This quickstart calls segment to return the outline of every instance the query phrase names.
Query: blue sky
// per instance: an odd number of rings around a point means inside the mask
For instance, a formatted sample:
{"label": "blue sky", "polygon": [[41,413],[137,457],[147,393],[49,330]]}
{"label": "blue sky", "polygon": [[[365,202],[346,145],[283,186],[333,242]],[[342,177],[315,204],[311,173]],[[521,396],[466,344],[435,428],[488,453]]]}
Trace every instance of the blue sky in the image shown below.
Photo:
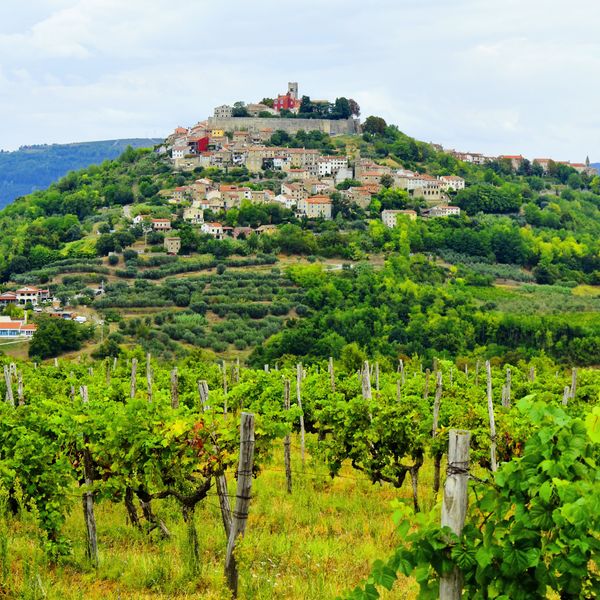
{"label": "blue sky", "polygon": [[241,100],[252,101],[284,91],[289,80],[299,81],[300,91],[316,98],[354,97],[362,106],[363,117],[376,113],[420,140],[440,142],[446,147],[497,154],[522,153],[530,157],[551,157],[562,160],[600,159],[600,35],[600,5],[591,0],[575,0],[569,3],[552,0],[343,0],[304,0],[300,2],[178,0],[2,0],[0,7],[0,148],[13,149],[23,144],[166,135],[174,126],[192,124],[209,115],[215,105]]}

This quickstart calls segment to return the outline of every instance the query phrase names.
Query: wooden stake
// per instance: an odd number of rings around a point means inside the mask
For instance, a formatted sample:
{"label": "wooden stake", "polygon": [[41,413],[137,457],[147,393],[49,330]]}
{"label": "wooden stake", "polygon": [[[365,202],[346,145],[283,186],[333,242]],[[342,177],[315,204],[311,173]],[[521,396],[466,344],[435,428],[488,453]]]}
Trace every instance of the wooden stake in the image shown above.
{"label": "wooden stake", "polygon": [[[467,493],[469,473],[469,454],[470,432],[466,431],[450,430],[449,435],[448,462],[448,470],[444,490],[441,521],[442,527],[447,526],[459,537],[462,532],[466,516],[468,497]],[[452,572],[441,577],[440,582],[439,596],[440,600],[459,600],[462,596],[462,587],[463,583],[462,574],[456,566]]]}
{"label": "wooden stake", "polygon": [[[291,461],[291,436],[289,432],[284,439],[284,458],[286,477],[287,493],[292,494],[292,484]],[[290,411],[290,380],[285,378],[284,385],[284,411]]]}
{"label": "wooden stake", "polygon": [[506,367],[506,377],[505,392],[503,402],[503,407],[509,408],[511,404],[511,392],[512,376],[510,367]]}
{"label": "wooden stake", "polygon": [[573,401],[575,399],[577,386],[577,369],[573,367],[572,372],[572,378],[570,392],[570,397]]}
{"label": "wooden stake", "polygon": [[370,377],[370,371],[369,362],[365,360],[362,372],[362,395],[364,399],[368,400],[372,400],[372,393]]}
{"label": "wooden stake", "polygon": [[150,404],[153,400],[153,395],[152,391],[153,383],[153,376],[151,362],[151,354],[147,352],[146,361],[146,369],[147,389],[148,401]]}
{"label": "wooden stake", "polygon": [[18,381],[18,402],[19,406],[21,406],[25,405],[24,390],[23,378],[22,371],[18,371],[17,377]]}
{"label": "wooden stake", "polygon": [[529,372],[529,380],[532,382],[536,381],[535,380],[535,367],[533,366],[531,366]]}
{"label": "wooden stake", "polygon": [[[228,487],[225,473],[216,477],[216,485],[222,519],[226,535],[229,539],[232,521],[231,509],[228,492]],[[200,412],[203,413],[211,408],[208,406],[209,392],[207,381],[203,380],[199,380],[197,384],[200,398]]]}
{"label": "wooden stake", "polygon": [[403,359],[399,359],[399,363],[398,370],[400,374],[401,378],[401,383],[404,384],[405,380],[404,368],[404,364]]}
{"label": "wooden stake", "polygon": [[171,407],[176,410],[179,406],[178,383],[178,374],[177,367],[174,367],[171,372],[170,376],[171,394]]}
{"label": "wooden stake", "polygon": [[425,381],[423,395],[423,399],[427,400],[429,393],[430,368],[427,368],[425,374]]}
{"label": "wooden stake", "polygon": [[243,412],[241,416],[240,449],[240,454],[238,470],[238,477],[235,506],[231,528],[226,551],[225,574],[228,586],[232,593],[233,599],[238,597],[238,569],[234,552],[238,537],[244,535],[247,521],[251,496],[254,447],[254,414]]}
{"label": "wooden stake", "polygon": [[399,404],[401,400],[401,396],[402,386],[401,380],[397,380],[396,387],[396,399]]}
{"label": "wooden stake", "polygon": [[205,412],[210,409],[208,404],[209,396],[209,388],[206,380],[198,380],[198,389],[200,400],[200,412],[204,413]]}
{"label": "wooden stake", "polygon": [[227,412],[227,399],[228,387],[227,368],[227,364],[224,359],[222,362],[222,369],[223,389],[224,397],[223,412],[226,416]]}
{"label": "wooden stake", "polygon": [[268,373],[269,371],[269,364],[265,364],[264,367],[264,371]]}
{"label": "wooden stake", "polygon": [[567,386],[565,386],[563,395],[562,404],[562,405],[567,407],[570,396],[570,388],[567,384]]}
{"label": "wooden stake", "polygon": [[[438,370],[436,377],[436,386],[433,409],[432,438],[436,438],[439,422],[439,416],[442,392],[442,372]],[[434,458],[434,473],[433,492],[437,495],[440,485],[440,473],[442,454],[437,452]]]}
{"label": "wooden stake", "polygon": [[111,382],[111,376],[110,365],[108,359],[105,362],[105,370],[106,368],[105,377],[106,386],[107,388],[110,386]]}
{"label": "wooden stake", "polygon": [[112,368],[113,372],[116,371],[118,362],[118,357],[114,357],[113,361],[113,365]]}
{"label": "wooden stake", "polygon": [[476,362],[475,373],[475,384],[476,388],[478,386],[479,378],[480,361],[478,358]]}
{"label": "wooden stake", "polygon": [[380,384],[379,380],[380,372],[379,363],[380,362],[376,361],[375,366],[375,373],[376,387],[376,391],[379,392],[380,388]]}
{"label": "wooden stake", "polygon": [[493,404],[491,366],[490,361],[486,361],[487,383],[487,394],[488,412],[490,427],[490,451],[491,469],[494,473],[497,469],[496,452],[496,434]]}
{"label": "wooden stake", "polygon": [[297,367],[297,379],[296,383],[297,399],[297,403],[301,411],[300,416],[300,427],[301,457],[303,466],[305,462],[305,430],[304,417],[301,398],[301,384],[303,376],[303,371],[302,364],[298,362]]}
{"label": "wooden stake", "polygon": [[14,398],[12,386],[12,380],[10,372],[8,365],[4,365],[4,375],[6,387],[6,399],[9,404],[14,407],[15,403]]}
{"label": "wooden stake", "polygon": [[130,398],[133,399],[136,393],[136,383],[137,363],[137,359],[133,357],[131,364],[131,369],[130,392]]}
{"label": "wooden stake", "polygon": [[58,368],[59,364],[58,363],[58,359],[56,358],[54,358],[54,367]]}
{"label": "wooden stake", "polygon": [[[83,494],[82,500],[84,519],[86,526],[86,553],[87,557],[95,568],[98,568],[98,552],[96,524],[94,509],[94,498],[91,490],[93,483],[93,466],[91,456],[89,449],[89,438],[85,437],[84,442],[83,457],[84,477],[86,490]],[[87,386],[81,386],[81,394],[83,402],[88,404],[88,391]]]}
{"label": "wooden stake", "polygon": [[235,369],[234,374],[235,372],[235,382],[236,384],[239,383],[240,379],[240,361],[239,357],[236,357],[236,362]]}

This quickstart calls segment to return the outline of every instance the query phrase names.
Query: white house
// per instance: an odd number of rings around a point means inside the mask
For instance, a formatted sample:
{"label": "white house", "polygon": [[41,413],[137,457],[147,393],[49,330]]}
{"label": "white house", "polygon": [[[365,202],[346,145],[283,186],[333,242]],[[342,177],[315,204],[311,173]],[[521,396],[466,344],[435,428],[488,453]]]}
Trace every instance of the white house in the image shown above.
{"label": "white house", "polygon": [[461,177],[450,175],[452,176],[441,176],[438,178],[442,186],[446,191],[451,189],[455,191],[465,189],[465,180]]}
{"label": "white house", "polygon": [[188,151],[188,146],[184,145],[179,145],[177,146],[173,146],[172,151],[172,158],[175,159],[179,159],[184,158],[187,153],[188,155],[189,149]]}
{"label": "white house", "polygon": [[201,231],[206,234],[210,235],[218,239],[223,239],[224,230],[222,224],[217,222],[204,222],[201,227]]}
{"label": "white house", "polygon": [[341,169],[347,169],[348,165],[348,158],[345,156],[321,156],[317,161],[317,172],[320,177],[330,175],[334,175]]}
{"label": "white house", "polygon": [[460,208],[455,206],[444,205],[440,205],[431,208],[427,213],[429,217],[439,217],[460,216]]}
{"label": "white house", "polygon": [[14,321],[8,316],[0,316],[0,338],[15,338],[20,337],[31,338],[38,327],[34,324],[27,324],[27,320],[18,320]]}

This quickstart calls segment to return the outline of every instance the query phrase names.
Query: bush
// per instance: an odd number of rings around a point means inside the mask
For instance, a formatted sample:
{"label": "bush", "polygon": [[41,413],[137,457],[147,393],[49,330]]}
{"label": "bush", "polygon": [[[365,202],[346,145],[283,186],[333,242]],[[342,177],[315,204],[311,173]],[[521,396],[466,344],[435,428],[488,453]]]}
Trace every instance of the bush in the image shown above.
{"label": "bush", "polygon": [[119,262],[119,256],[115,254],[111,254],[108,258],[108,263],[112,266],[114,266],[118,264]]}

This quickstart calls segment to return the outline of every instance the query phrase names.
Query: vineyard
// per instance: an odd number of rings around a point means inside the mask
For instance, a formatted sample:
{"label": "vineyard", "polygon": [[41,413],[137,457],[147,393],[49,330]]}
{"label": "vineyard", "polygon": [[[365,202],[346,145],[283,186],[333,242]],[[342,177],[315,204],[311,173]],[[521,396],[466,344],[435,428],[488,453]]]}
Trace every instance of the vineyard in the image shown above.
{"label": "vineyard", "polygon": [[[592,369],[564,370],[546,359],[512,365],[435,360],[427,367],[415,360],[358,362],[356,370],[329,360],[308,365],[285,363],[252,370],[234,362],[205,362],[199,353],[168,365],[137,349],[116,359],[92,362],[12,363],[4,358],[0,428],[0,588],[5,597],[34,598],[336,598],[437,598],[462,586],[468,598],[597,598],[600,583],[599,556],[600,485],[597,464],[600,447],[599,372]],[[464,502],[462,520],[452,513]]]}

